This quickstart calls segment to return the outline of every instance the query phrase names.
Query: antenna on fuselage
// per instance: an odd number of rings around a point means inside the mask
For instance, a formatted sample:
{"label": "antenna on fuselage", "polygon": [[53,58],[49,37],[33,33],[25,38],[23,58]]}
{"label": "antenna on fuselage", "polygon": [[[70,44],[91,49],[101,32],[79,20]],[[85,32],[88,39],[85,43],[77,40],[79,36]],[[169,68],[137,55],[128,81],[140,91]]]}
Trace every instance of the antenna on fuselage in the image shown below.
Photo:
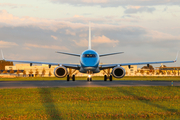
{"label": "antenna on fuselage", "polygon": [[91,49],[91,25],[89,21],[89,44],[88,49]]}

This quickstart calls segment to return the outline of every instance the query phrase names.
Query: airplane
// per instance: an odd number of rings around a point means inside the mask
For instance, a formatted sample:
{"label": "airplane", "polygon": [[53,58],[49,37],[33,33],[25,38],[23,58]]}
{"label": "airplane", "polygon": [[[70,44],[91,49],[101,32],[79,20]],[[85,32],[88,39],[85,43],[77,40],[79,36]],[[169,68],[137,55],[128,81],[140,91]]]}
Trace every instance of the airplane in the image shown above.
{"label": "airplane", "polygon": [[89,42],[88,49],[82,52],[82,54],[78,54],[63,52],[57,51],[57,53],[69,55],[73,56],[80,57],[80,64],[69,64],[57,63],[43,62],[31,61],[13,60],[9,60],[4,58],[3,53],[1,50],[3,60],[11,62],[30,63],[30,66],[32,66],[32,64],[48,64],[50,69],[52,65],[56,65],[59,66],[55,68],[54,71],[54,75],[59,78],[67,77],[67,81],[69,81],[72,77],[72,81],[75,81],[75,74],[74,74],[70,76],[70,72],[66,69],[68,68],[77,70],[81,73],[85,73],[88,74],[87,81],[92,81],[92,74],[98,73],[102,70],[108,69],[112,69],[110,73],[106,75],[104,75],[104,81],[107,81],[108,78],[111,82],[113,79],[113,77],[118,78],[122,78],[125,76],[126,72],[124,68],[121,66],[128,66],[130,70],[132,64],[133,65],[141,65],[146,64],[148,68],[150,64],[154,64],[169,63],[173,63],[177,61],[178,55],[178,53],[175,60],[169,61],[163,61],[149,62],[145,62],[127,63],[107,64],[104,64],[100,65],[100,57],[108,56],[112,55],[121,54],[125,52],[119,52],[103,54],[98,54],[95,50],[91,49],[91,27],[89,23]]}

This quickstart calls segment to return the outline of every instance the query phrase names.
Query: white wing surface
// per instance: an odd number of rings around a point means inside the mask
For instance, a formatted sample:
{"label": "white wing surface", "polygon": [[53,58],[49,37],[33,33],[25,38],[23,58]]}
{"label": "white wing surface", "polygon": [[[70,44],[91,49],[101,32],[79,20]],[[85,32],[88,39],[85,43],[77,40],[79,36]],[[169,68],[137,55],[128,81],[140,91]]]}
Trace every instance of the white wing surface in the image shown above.
{"label": "white wing surface", "polygon": [[68,64],[58,63],[44,62],[30,61],[16,60],[8,60],[4,59],[5,61],[14,62],[24,63],[35,64],[47,64],[51,66],[52,65],[54,65],[61,66],[59,65],[64,66],[68,68],[80,69],[80,65],[76,64]]}
{"label": "white wing surface", "polygon": [[125,66],[136,65],[140,65],[147,64],[147,65],[151,64],[155,64],[168,63],[173,63],[177,61],[178,55],[177,53],[176,59],[172,61],[162,61],[148,62],[140,62],[130,63],[126,63],[112,64],[107,64],[101,65],[99,66],[100,70],[109,68],[113,68],[117,66]]}

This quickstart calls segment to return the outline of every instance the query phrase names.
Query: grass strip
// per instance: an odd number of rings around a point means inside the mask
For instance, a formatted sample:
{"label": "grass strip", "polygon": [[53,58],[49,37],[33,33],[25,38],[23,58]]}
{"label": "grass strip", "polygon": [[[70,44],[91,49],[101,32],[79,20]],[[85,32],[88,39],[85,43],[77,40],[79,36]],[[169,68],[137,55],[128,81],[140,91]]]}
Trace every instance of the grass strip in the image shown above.
{"label": "grass strip", "polygon": [[159,87],[153,86],[155,87],[114,87],[92,88],[83,88],[79,87],[75,88],[39,88],[17,89],[0,89],[0,119],[55,119],[117,119],[180,119],[180,87]]}

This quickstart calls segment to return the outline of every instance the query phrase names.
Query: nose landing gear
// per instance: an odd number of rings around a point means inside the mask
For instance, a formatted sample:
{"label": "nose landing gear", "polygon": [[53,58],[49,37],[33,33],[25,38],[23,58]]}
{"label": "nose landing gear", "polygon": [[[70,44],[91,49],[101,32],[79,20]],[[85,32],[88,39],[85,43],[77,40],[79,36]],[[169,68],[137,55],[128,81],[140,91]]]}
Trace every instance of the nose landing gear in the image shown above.
{"label": "nose landing gear", "polygon": [[91,75],[88,75],[87,81],[92,81],[92,79]]}

